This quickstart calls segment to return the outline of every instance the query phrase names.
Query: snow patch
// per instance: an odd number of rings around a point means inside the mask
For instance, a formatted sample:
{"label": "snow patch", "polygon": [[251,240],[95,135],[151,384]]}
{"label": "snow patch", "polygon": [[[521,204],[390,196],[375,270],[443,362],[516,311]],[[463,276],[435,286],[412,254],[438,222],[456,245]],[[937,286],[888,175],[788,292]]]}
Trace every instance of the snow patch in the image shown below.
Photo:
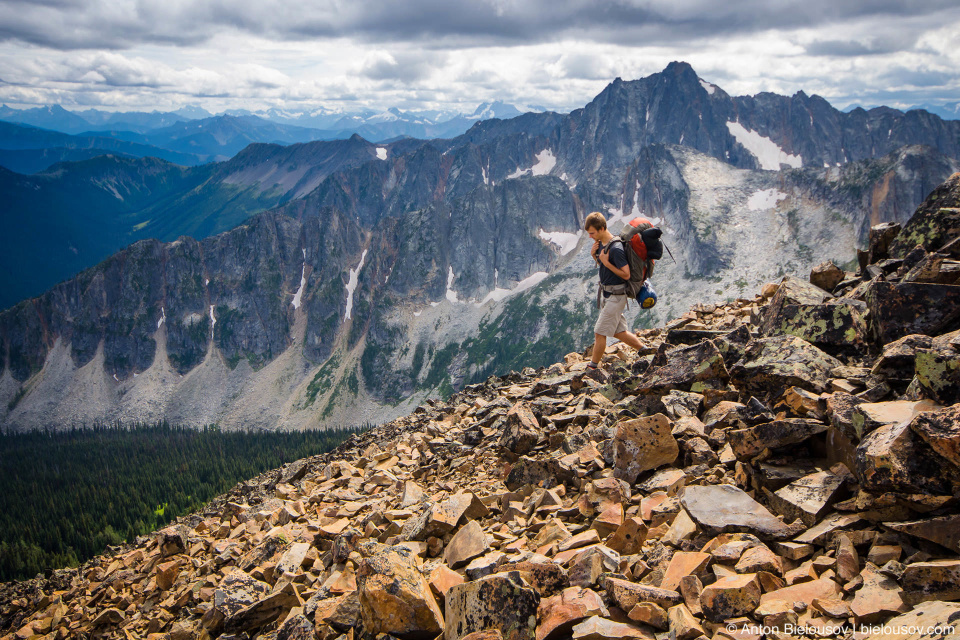
{"label": "snow patch", "polygon": [[353,298],[358,282],[359,273],[363,266],[367,252],[365,249],[362,253],[360,261],[356,269],[351,269],[349,272],[349,280],[346,287],[347,291],[347,299],[345,316],[345,320],[349,320],[352,316]]}
{"label": "snow patch", "polygon": [[540,238],[547,242],[557,245],[560,249],[561,255],[566,255],[572,251],[575,250],[583,234],[582,230],[576,233],[562,232],[546,232],[541,228],[538,234]]}
{"label": "snow patch", "polygon": [[459,302],[457,293],[452,289],[452,285],[454,281],[455,275],[451,265],[449,268],[447,282],[447,287],[445,296],[447,300],[453,303]]}
{"label": "snow patch", "polygon": [[306,263],[304,263],[302,273],[300,285],[298,291],[294,295],[292,302],[292,306],[297,310],[301,304],[302,297],[306,283],[305,274],[306,267]]}
{"label": "snow patch", "polygon": [[747,201],[747,206],[749,210],[756,211],[768,210],[775,207],[780,200],[786,199],[788,195],[776,189],[766,189],[754,193]]}
{"label": "snow patch", "polygon": [[420,317],[422,313],[422,309],[421,311],[416,311],[412,314],[416,317]]}
{"label": "snow patch", "polygon": [[386,160],[387,158],[387,149],[383,147],[377,147],[376,152],[378,159],[382,160]]}
{"label": "snow patch", "polygon": [[209,309],[209,313],[211,321],[211,329],[213,329],[214,328],[217,321],[214,314],[214,305],[210,305]]}
{"label": "snow patch", "polygon": [[158,322],[157,325],[157,329],[159,329],[165,321],[165,310],[163,306],[161,309],[161,317]]}
{"label": "snow patch", "polygon": [[706,90],[709,95],[713,95],[716,89],[716,86],[702,79],[699,79],[701,86]]}
{"label": "snow patch", "polygon": [[550,149],[545,149],[537,155],[537,163],[532,167],[531,171],[533,176],[548,175],[556,165],[557,160]]}
{"label": "snow patch", "polygon": [[529,169],[521,169],[518,167],[516,171],[508,176],[507,179],[513,179],[521,177],[525,175],[535,175],[533,176],[547,175],[553,170],[556,165],[556,158],[550,149],[545,149],[536,155],[537,163]]}
{"label": "snow patch", "polygon": [[802,157],[798,155],[792,155],[785,152],[775,143],[770,139],[763,136],[756,132],[746,129],[738,122],[727,122],[727,127],[730,132],[739,143],[758,159],[762,169],[775,171],[780,169],[780,164],[786,164],[794,168],[802,168]]}
{"label": "snow patch", "polygon": [[482,174],[483,182],[485,185],[489,185],[489,177],[487,171],[487,167],[482,165],[481,170],[482,168]]}
{"label": "snow patch", "polygon": [[504,300],[507,296],[527,290],[535,286],[547,278],[549,274],[546,272],[536,272],[519,282],[512,290],[497,288],[487,294],[482,301],[474,304],[479,308],[491,300],[496,301]]}

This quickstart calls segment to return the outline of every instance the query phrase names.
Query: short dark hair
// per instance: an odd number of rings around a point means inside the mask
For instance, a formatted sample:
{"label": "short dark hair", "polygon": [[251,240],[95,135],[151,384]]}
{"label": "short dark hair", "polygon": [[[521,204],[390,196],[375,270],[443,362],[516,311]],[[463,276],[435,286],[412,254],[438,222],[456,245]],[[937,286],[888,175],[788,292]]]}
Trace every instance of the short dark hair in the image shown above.
{"label": "short dark hair", "polygon": [[599,212],[591,212],[586,218],[584,225],[584,230],[588,231],[592,228],[598,231],[605,230],[607,226],[606,220],[603,214]]}

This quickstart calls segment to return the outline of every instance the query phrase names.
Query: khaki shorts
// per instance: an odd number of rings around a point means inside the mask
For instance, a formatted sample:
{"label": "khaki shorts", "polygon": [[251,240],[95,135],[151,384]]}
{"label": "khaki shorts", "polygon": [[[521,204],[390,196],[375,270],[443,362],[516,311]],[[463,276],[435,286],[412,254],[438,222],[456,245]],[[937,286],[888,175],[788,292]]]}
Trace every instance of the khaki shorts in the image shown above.
{"label": "khaki shorts", "polygon": [[610,337],[627,330],[627,323],[623,312],[627,304],[627,296],[624,294],[612,294],[608,297],[600,296],[600,314],[595,325],[595,334]]}

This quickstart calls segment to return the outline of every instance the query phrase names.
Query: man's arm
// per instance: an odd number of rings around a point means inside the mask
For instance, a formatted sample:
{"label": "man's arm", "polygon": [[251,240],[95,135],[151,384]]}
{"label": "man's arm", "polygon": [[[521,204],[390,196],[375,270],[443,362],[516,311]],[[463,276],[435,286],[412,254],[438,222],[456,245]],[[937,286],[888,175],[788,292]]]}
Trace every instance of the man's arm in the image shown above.
{"label": "man's arm", "polygon": [[599,258],[602,263],[606,267],[619,277],[625,280],[629,280],[630,274],[630,268],[629,264],[626,264],[622,267],[617,267],[609,260],[609,245],[607,248],[599,253]]}

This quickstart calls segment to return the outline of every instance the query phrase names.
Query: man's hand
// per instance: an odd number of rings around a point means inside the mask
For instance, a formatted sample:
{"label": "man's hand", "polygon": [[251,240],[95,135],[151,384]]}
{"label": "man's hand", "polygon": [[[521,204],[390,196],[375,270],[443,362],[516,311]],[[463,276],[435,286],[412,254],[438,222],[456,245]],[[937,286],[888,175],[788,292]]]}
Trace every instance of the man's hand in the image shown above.
{"label": "man's hand", "polygon": [[595,242],[591,250],[591,256],[594,260],[598,262],[598,258],[597,253],[600,247],[601,246],[599,241],[595,241]]}
{"label": "man's hand", "polygon": [[609,245],[599,252],[598,257],[599,262],[609,269],[610,269],[612,265],[609,260],[609,253],[610,247]]}

